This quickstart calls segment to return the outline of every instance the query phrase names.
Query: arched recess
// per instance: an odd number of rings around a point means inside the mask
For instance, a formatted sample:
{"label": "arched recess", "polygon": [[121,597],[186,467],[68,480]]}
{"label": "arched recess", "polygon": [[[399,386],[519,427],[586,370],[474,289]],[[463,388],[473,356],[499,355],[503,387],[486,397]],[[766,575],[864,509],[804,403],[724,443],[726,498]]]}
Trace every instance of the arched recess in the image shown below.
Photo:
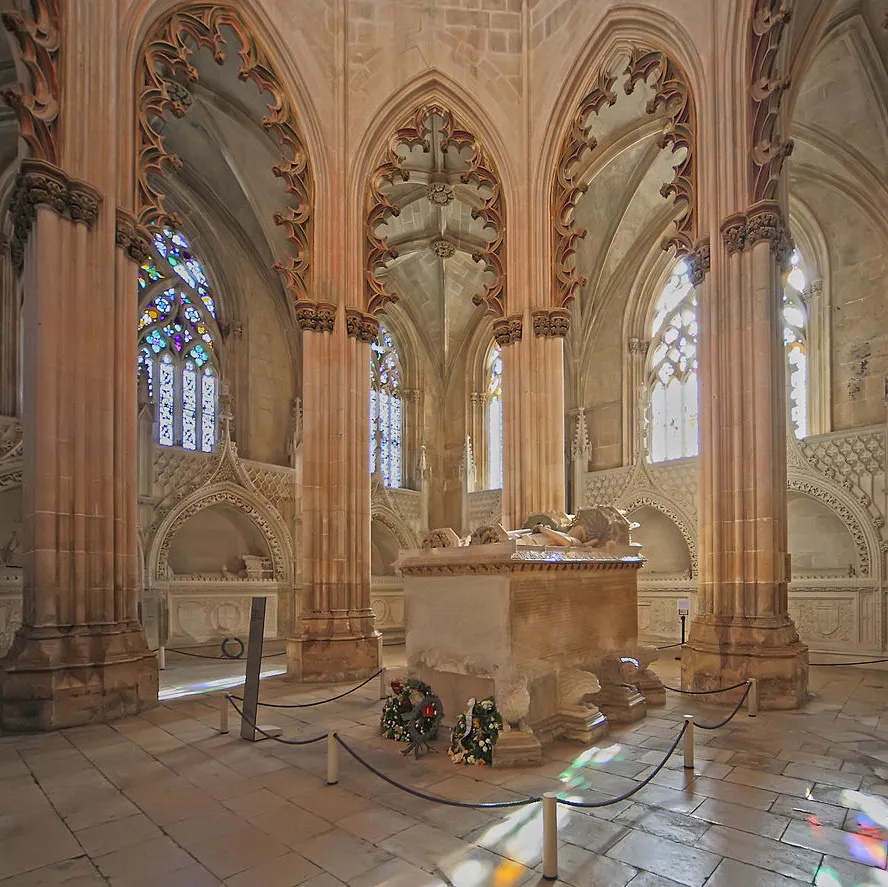
{"label": "arched recess", "polygon": [[698,568],[698,557],[697,534],[695,521],[686,514],[684,510],[666,498],[656,493],[647,491],[638,493],[631,493],[624,501],[620,498],[615,502],[616,506],[630,515],[638,509],[644,506],[655,509],[665,515],[678,529],[687,545],[690,557],[692,579],[697,576]]}
{"label": "arched recess", "polygon": [[865,511],[855,499],[837,486],[824,479],[814,477],[809,473],[788,468],[787,486],[790,491],[805,494],[822,503],[841,520],[850,534],[857,552],[858,564],[858,574],[862,577],[870,577],[878,580],[881,576],[881,550],[878,535]]}
{"label": "arched recess", "polygon": [[[385,529],[395,541],[399,550],[407,550],[418,548],[420,544],[416,532],[412,529],[390,509],[383,506],[374,505],[371,509],[371,545],[373,536],[373,525],[376,524]],[[389,575],[385,573],[376,575]]]}
{"label": "arched recess", "polygon": [[179,169],[181,160],[166,151],[160,125],[170,115],[181,118],[186,112],[181,85],[199,80],[198,69],[189,58],[200,49],[208,50],[219,65],[225,63],[228,32],[233,33],[240,45],[237,79],[250,82],[271,98],[260,124],[281,148],[281,158],[271,171],[285,183],[287,200],[273,215],[274,224],[285,230],[287,243],[286,256],[279,257],[274,266],[295,302],[307,298],[311,291],[311,259],[314,198],[314,182],[296,108],[263,42],[256,36],[238,5],[197,3],[173,9],[150,26],[138,52],[136,71],[137,109],[135,208],[140,225],[176,223],[166,206],[156,175],[168,168]]}
{"label": "arched recess", "polygon": [[618,97],[613,87],[625,74],[624,91],[630,96],[638,83],[648,83],[655,93],[645,109],[649,115],[662,114],[666,120],[656,144],[660,149],[685,150],[685,157],[677,163],[672,181],[663,184],[661,196],[676,198],[675,231],[662,242],[663,249],[674,247],[677,255],[689,255],[697,246],[698,212],[696,140],[697,136],[696,106],[689,81],[680,66],[665,52],[645,46],[632,45],[599,65],[592,87],[571,113],[558,150],[551,176],[548,199],[552,219],[551,238],[551,291],[554,308],[567,309],[587,282],[577,265],[577,245],[588,233],[576,223],[575,210],[588,185],[579,175],[579,167],[585,156],[599,146],[589,130],[589,120],[605,107],[615,105]]}
{"label": "arched recess", "polygon": [[148,574],[153,581],[165,581],[167,577],[167,568],[170,545],[177,532],[188,519],[206,508],[222,504],[234,507],[254,523],[267,543],[271,558],[273,576],[278,583],[288,583],[292,581],[294,565],[293,543],[285,523],[275,508],[264,498],[233,483],[223,482],[201,488],[178,503],[162,520],[148,544]]}

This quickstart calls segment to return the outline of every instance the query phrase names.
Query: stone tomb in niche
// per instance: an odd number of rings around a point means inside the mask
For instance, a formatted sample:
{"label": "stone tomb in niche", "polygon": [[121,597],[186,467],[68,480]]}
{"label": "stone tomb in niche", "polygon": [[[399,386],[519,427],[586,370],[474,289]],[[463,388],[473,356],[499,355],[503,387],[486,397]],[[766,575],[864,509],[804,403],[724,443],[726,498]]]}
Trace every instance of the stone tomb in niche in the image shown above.
{"label": "stone tomb in niche", "polygon": [[[404,578],[407,668],[409,675],[429,683],[443,700],[446,724],[453,724],[470,699],[494,696],[508,726],[500,736],[494,760],[498,765],[538,760],[541,744],[560,736],[591,743],[606,730],[606,721],[630,722],[645,716],[646,700],[636,686],[641,666],[647,684],[660,683],[648,668],[651,656],[639,662],[637,631],[637,570],[643,564],[638,545],[618,543],[596,548],[561,542],[555,545],[537,529],[508,533],[496,526],[494,535],[502,541],[488,542],[491,532],[476,531],[471,540],[458,540],[453,531],[433,531],[422,550],[402,551],[397,565]],[[661,696],[653,692],[649,704],[662,704]]]}

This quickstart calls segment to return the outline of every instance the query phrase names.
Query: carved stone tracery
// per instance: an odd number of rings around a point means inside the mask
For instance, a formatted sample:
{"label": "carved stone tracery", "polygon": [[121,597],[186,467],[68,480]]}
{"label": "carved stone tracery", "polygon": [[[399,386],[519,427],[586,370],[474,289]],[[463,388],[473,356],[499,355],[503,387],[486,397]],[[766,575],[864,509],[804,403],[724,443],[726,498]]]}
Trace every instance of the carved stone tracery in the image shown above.
{"label": "carved stone tracery", "polygon": [[238,80],[251,82],[272,97],[261,125],[283,149],[282,161],[271,168],[273,173],[284,180],[289,196],[289,206],[273,215],[275,224],[285,227],[291,247],[286,261],[274,265],[297,302],[305,299],[310,290],[310,254],[313,190],[313,182],[305,146],[295,124],[298,115],[265,49],[251,32],[233,5],[199,3],[172,13],[163,19],[143,45],[138,79],[138,134],[139,154],[136,197],[140,224],[174,224],[177,220],[164,209],[164,196],[150,179],[152,173],[160,173],[167,167],[181,169],[181,158],[167,152],[157,122],[165,119],[169,112],[179,118],[186,113],[187,105],[179,79],[195,83],[199,78],[198,69],[189,61],[196,49],[209,49],[218,65],[226,61],[226,41],[222,28],[231,29],[240,41]]}
{"label": "carved stone tracery", "polygon": [[784,30],[792,15],[787,0],[755,0],[750,29],[750,50],[751,54],[750,91],[752,129],[751,142],[750,199],[752,203],[776,199],[780,176],[785,159],[792,153],[793,145],[792,140],[782,140],[779,130],[779,118],[782,95],[790,84],[789,78],[777,74],[777,58]]}
{"label": "carved stone tracery", "polygon": [[59,54],[61,35],[60,0],[34,0],[31,14],[15,11],[2,14],[3,25],[13,34],[19,46],[19,58],[31,80],[29,88],[20,87],[3,90],[0,94],[16,114],[20,135],[27,145],[29,157],[55,164],[59,162],[57,135],[60,90],[59,77]]}
{"label": "carved stone tracery", "polygon": [[[686,211],[675,221],[676,232],[662,243],[664,250],[674,245],[677,255],[687,255],[694,247],[697,233],[696,110],[687,79],[674,62],[661,51],[634,47],[624,70],[628,75],[624,90],[629,95],[639,81],[652,84],[654,95],[647,105],[647,114],[666,113],[666,123],[658,141],[659,148],[686,149],[685,158],[676,166],[673,180],[662,185],[660,192],[663,197],[675,197],[677,202],[686,205]],[[573,117],[560,149],[551,194],[551,209],[553,220],[553,302],[556,307],[566,308],[588,281],[579,272],[576,262],[577,242],[585,237],[587,232],[576,225],[575,208],[588,185],[575,179],[583,155],[597,147],[597,141],[589,132],[588,122],[590,115],[597,115],[605,105],[613,106],[618,98],[613,88],[619,76],[602,67],[593,90],[583,99]]]}
{"label": "carved stone tracery", "polygon": [[[488,313],[500,319],[504,315],[505,251],[505,209],[499,176],[495,165],[475,135],[463,128],[451,111],[436,103],[421,106],[394,134],[385,149],[381,160],[369,179],[366,196],[364,262],[365,286],[365,311],[375,315],[388,303],[397,301],[399,296],[387,289],[381,275],[387,263],[398,257],[397,249],[388,245],[384,235],[377,230],[390,218],[399,216],[400,209],[385,192],[397,181],[405,182],[410,179],[400,148],[431,150],[432,131],[429,119],[434,115],[442,120],[440,147],[445,151],[452,148],[459,152],[470,151],[467,161],[468,169],[459,176],[462,183],[475,185],[483,195],[481,205],[471,210],[471,218],[482,221],[484,229],[493,232],[493,238],[471,257],[493,274],[493,280],[485,286],[485,291],[472,299],[476,305],[485,305]],[[427,189],[428,199],[438,205],[445,205],[452,199],[453,189],[448,185],[432,182]]]}

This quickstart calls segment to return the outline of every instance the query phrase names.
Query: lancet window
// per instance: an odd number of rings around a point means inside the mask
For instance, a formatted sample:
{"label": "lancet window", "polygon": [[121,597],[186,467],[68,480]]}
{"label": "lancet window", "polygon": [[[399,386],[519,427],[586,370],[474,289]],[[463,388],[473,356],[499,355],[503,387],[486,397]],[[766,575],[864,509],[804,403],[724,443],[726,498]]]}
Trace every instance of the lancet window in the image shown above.
{"label": "lancet window", "polygon": [[666,284],[656,305],[651,330],[647,378],[648,400],[648,449],[650,462],[660,462],[697,455],[699,447],[698,419],[697,302],[695,290],[690,281],[686,264],[679,261]]}
{"label": "lancet window", "polygon": [[386,327],[381,327],[376,341],[370,345],[371,358],[370,375],[370,473],[380,472],[384,486],[398,488],[402,486],[402,454],[403,420],[401,359],[394,340]]}
{"label": "lancet window", "polygon": [[139,325],[138,372],[147,376],[148,389],[155,405],[157,442],[165,446],[179,446],[189,450],[212,452],[216,442],[216,418],[219,376],[217,345],[220,339],[216,316],[216,304],[203,268],[183,234],[164,226],[154,231],[153,254],[139,269]]}
{"label": "lancet window", "polygon": [[808,435],[808,361],[807,338],[807,311],[804,296],[807,283],[800,254],[797,249],[791,256],[791,268],[786,278],[783,295],[783,335],[787,364],[787,396],[790,419],[796,438],[801,439]]}
{"label": "lancet window", "polygon": [[500,345],[494,344],[490,352],[487,363],[486,383],[487,467],[488,488],[497,489],[503,487],[503,406],[502,389],[503,363]]}

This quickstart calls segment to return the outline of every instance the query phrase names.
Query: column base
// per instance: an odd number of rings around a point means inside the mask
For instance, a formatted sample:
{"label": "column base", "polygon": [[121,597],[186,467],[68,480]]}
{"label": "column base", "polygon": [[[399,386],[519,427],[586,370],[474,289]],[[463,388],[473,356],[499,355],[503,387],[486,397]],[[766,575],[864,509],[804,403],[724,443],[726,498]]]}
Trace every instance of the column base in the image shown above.
{"label": "column base", "polygon": [[287,639],[287,676],[291,679],[302,682],[339,682],[364,679],[375,673],[381,667],[381,634],[374,632],[368,635],[358,636],[318,637],[308,636]]}
{"label": "column base", "polygon": [[30,628],[20,629],[7,656],[0,663],[0,727],[7,731],[46,731],[98,722],[110,721],[154,707],[158,702],[158,674],[156,654],[148,651],[143,632],[137,623],[125,626],[80,627],[70,630]]}
{"label": "column base", "polygon": [[[702,616],[694,620],[688,642],[682,652],[682,690],[711,690],[740,683],[750,678],[757,678],[759,708],[778,710],[796,709],[808,700],[808,648],[800,642],[795,626],[788,618],[761,618]],[[709,697],[708,701],[715,704],[736,704],[736,694],[720,694]]]}

